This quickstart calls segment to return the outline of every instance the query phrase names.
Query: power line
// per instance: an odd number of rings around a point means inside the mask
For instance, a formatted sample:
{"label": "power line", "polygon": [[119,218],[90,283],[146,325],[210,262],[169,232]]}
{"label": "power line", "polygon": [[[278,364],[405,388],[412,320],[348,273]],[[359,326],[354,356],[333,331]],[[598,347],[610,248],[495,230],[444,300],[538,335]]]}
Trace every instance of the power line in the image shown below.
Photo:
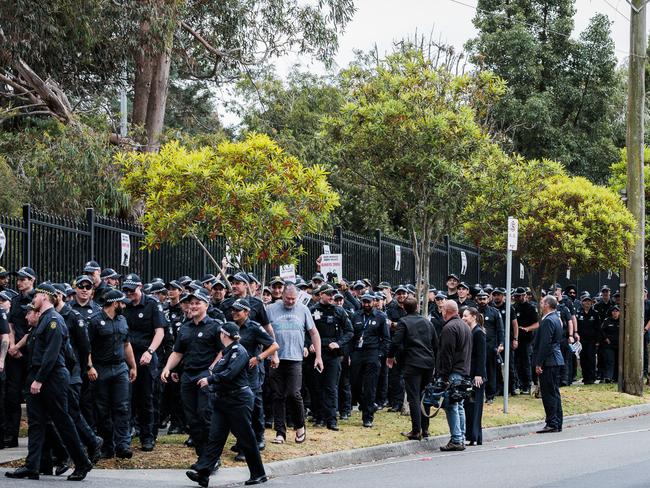
{"label": "power line", "polygon": [[[518,19],[506,16],[505,14],[497,13],[477,7],[476,5],[473,5],[460,0],[448,0],[451,2],[471,9],[477,12],[498,16],[506,18],[511,22],[516,23],[530,27],[536,27],[535,24]],[[551,29],[545,29],[550,33],[570,39],[570,35]],[[614,51],[623,54],[627,57],[635,56],[645,58],[645,54],[644,56],[630,54],[629,52],[614,48]]]}
{"label": "power line", "polygon": [[618,10],[618,4],[620,4],[620,0],[619,1],[617,5],[617,6],[613,6],[609,1],[610,0],[603,0],[604,2],[605,3],[628,22],[630,21],[629,17],[628,17],[620,11]]}

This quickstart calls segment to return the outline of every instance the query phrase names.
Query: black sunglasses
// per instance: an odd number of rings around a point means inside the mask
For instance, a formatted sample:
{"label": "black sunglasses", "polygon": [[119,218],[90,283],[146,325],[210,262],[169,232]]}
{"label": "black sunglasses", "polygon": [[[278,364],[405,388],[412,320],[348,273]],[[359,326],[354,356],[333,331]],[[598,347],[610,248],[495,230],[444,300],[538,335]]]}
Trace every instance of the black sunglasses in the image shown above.
{"label": "black sunglasses", "polygon": [[92,290],[92,285],[79,285],[78,284],[77,289],[88,290]]}

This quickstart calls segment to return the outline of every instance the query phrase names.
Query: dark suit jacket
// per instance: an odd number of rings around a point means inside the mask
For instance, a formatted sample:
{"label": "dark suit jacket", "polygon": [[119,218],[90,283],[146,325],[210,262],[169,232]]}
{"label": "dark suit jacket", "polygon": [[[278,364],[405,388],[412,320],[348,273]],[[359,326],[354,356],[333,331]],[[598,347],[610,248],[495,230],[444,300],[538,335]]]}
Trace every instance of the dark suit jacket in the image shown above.
{"label": "dark suit jacket", "polygon": [[487,378],[486,365],[486,338],[487,340],[486,334],[481,327],[477,325],[472,331],[472,351],[471,358],[470,377],[480,376],[483,378]]}
{"label": "dark suit jacket", "polygon": [[533,346],[534,366],[560,366],[565,364],[561,353],[560,344],[562,340],[563,334],[562,324],[558,314],[553,311],[543,318],[536,333]]}
{"label": "dark suit jacket", "polygon": [[397,324],[397,328],[393,336],[388,355],[389,358],[398,355],[402,360],[402,365],[408,365],[425,369],[433,369],[435,365],[435,358],[438,348],[438,337],[435,329],[429,320],[417,314],[409,314],[399,319]]}

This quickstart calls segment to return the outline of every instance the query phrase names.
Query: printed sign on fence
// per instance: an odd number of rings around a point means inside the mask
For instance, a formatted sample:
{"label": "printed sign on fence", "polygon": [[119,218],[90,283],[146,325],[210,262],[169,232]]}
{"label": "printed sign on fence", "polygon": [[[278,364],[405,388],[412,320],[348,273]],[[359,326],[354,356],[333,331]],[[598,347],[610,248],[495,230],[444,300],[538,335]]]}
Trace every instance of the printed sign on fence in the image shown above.
{"label": "printed sign on fence", "polygon": [[467,269],[467,257],[465,252],[463,251],[461,251],[461,269],[460,274],[463,275],[466,273]]}
{"label": "printed sign on fence", "polygon": [[280,268],[280,276],[283,280],[293,282],[295,283],[296,279],[295,267],[292,263],[288,265],[281,265]]}
{"label": "printed sign on fence", "polygon": [[121,233],[121,266],[128,267],[130,262],[131,245],[130,244],[130,236],[125,233]]}
{"label": "printed sign on fence", "polygon": [[0,258],[3,256],[6,244],[6,237],[4,232],[2,228],[0,226]]}
{"label": "printed sign on fence", "polygon": [[396,271],[400,271],[401,269],[401,246],[399,245],[395,245],[395,263],[394,270]]}
{"label": "printed sign on fence", "polygon": [[335,273],[339,279],[343,277],[342,264],[342,254],[323,254],[320,265],[321,272],[325,277],[329,273]]}

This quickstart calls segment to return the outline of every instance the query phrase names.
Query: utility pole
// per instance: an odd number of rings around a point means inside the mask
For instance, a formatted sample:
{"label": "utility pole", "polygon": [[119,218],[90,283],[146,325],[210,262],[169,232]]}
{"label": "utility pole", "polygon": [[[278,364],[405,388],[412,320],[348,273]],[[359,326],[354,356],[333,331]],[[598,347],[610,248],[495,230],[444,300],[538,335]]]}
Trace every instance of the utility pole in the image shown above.
{"label": "utility pole", "polygon": [[627,393],[639,396],[643,395],[643,342],[644,309],[643,305],[645,228],[644,167],[644,122],[646,30],[646,4],[648,0],[628,0],[631,6],[630,25],[630,42],[627,115],[627,206],[634,217],[637,225],[637,240],[632,248],[629,264],[624,273],[624,282],[620,284],[624,292],[624,319],[625,341],[622,390]]}

